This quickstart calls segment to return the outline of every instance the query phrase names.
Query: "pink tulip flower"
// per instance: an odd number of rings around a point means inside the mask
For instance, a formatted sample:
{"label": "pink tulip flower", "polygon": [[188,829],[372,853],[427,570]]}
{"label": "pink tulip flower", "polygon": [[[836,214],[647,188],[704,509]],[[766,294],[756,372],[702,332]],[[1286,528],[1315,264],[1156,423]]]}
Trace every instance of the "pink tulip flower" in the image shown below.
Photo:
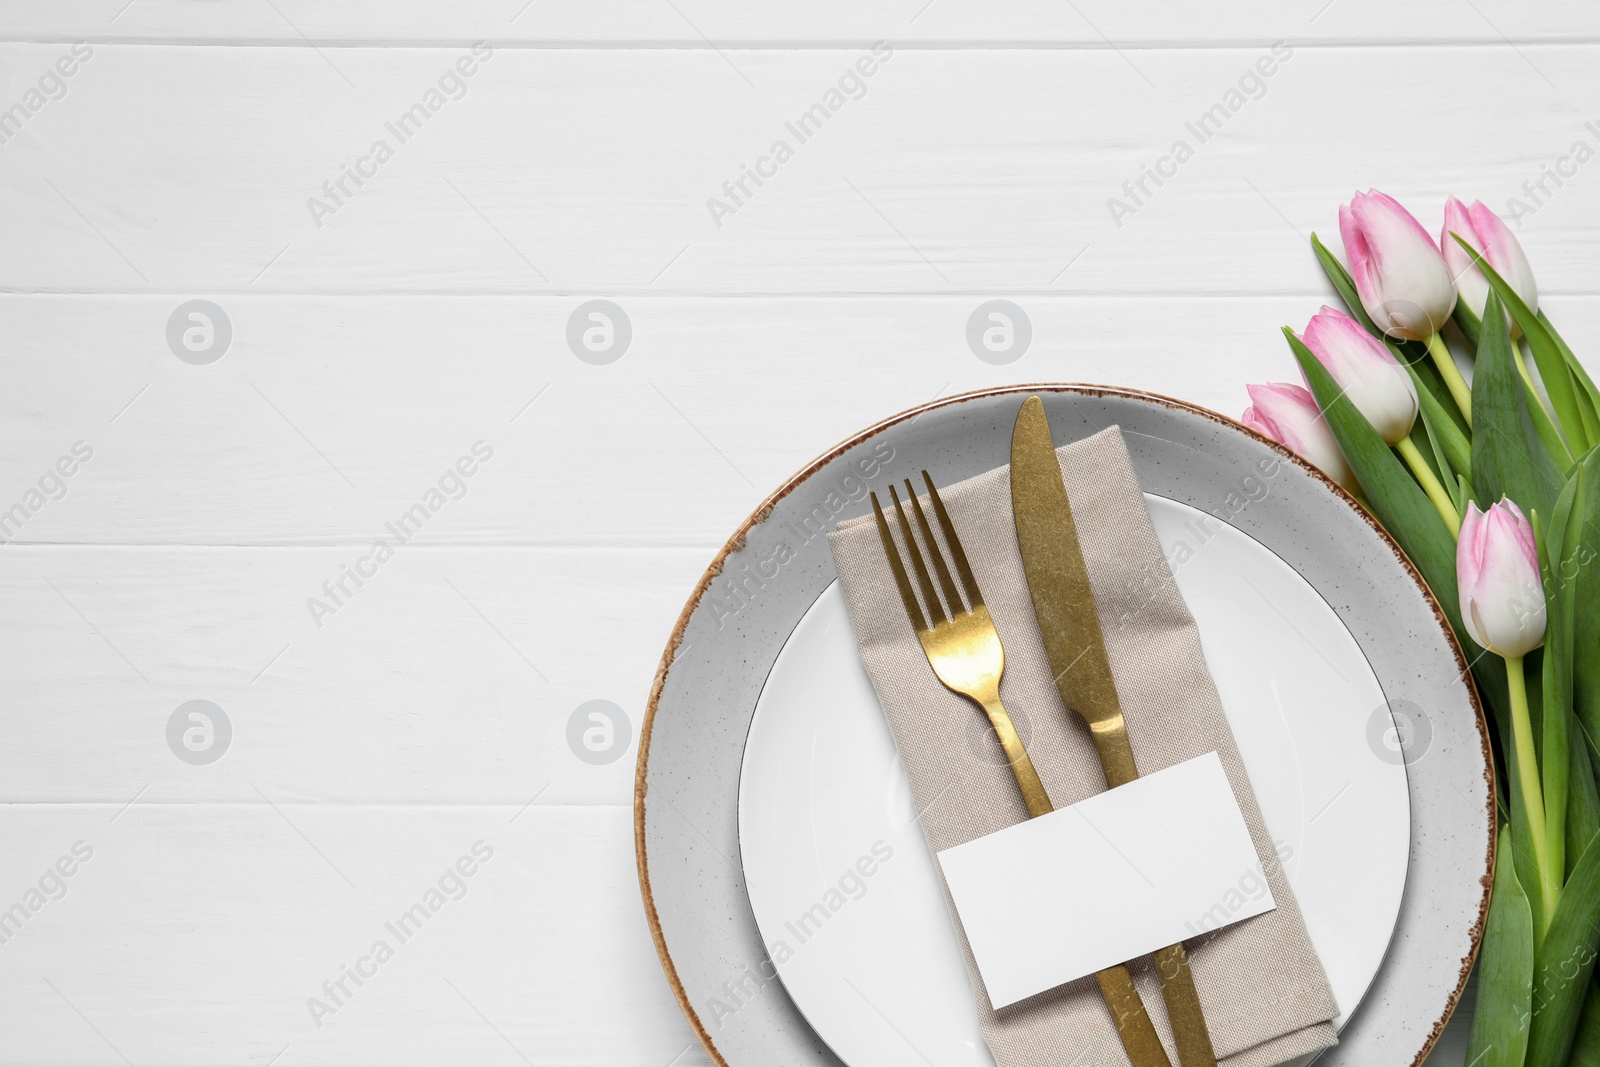
{"label": "pink tulip flower", "polygon": [[1273,383],[1246,386],[1253,405],[1240,416],[1242,423],[1285,446],[1312,464],[1349,491],[1356,492],[1359,487],[1354,475],[1310,392],[1299,385]]}
{"label": "pink tulip flower", "polygon": [[[1489,291],[1488,282],[1469,254],[1451,235],[1457,234],[1469,243],[1510,286],[1535,313],[1538,307],[1538,290],[1530,264],[1519,242],[1498,216],[1479,200],[1469,208],[1453,196],[1446,201],[1440,246],[1460,299],[1464,305],[1481,319],[1484,312]],[[1506,321],[1511,324],[1513,336],[1520,336],[1520,331],[1511,321],[1508,312]]]}
{"label": "pink tulip flower", "polygon": [[1300,338],[1333,377],[1348,398],[1388,444],[1394,446],[1409,435],[1417,416],[1418,400],[1410,375],[1393,357],[1386,346],[1350,316],[1325,305],[1310,321]]}
{"label": "pink tulip flower", "polygon": [[1391,336],[1424,341],[1439,331],[1448,320],[1457,298],[1450,271],[1434,240],[1409,212],[1392,198],[1375,190],[1355,194],[1350,204],[1339,207],[1339,226],[1351,273],[1366,313],[1379,328]]}
{"label": "pink tulip flower", "polygon": [[1546,609],[1534,532],[1518,506],[1507,497],[1483,512],[1472,502],[1462,522],[1458,543],[1457,564],[1461,616],[1470,635],[1478,644],[1504,657],[1520,657],[1543,644],[1546,627]]}

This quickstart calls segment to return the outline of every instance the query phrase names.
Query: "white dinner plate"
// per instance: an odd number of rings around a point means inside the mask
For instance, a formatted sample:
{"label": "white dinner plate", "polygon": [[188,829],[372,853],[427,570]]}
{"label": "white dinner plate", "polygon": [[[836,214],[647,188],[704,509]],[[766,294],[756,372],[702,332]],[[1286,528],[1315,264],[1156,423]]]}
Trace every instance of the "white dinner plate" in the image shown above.
{"label": "white dinner plate", "polygon": [[[762,690],[745,748],[739,807],[740,857],[755,918],[785,988],[816,1032],[849,1067],[920,1067],[926,1050],[940,1049],[939,1067],[994,1067],[979,1031],[967,974],[889,729],[859,658],[840,586],[835,582],[816,600],[781,651]],[[1382,689],[1354,638],[1316,591],[1288,565],[1253,539],[1185,504],[1146,495],[1165,559],[1185,558],[1174,574],[1199,628],[1204,651],[1266,822],[1344,1018],[1356,1007],[1382,963],[1402,900],[1409,851],[1410,816],[1404,758]],[[1003,759],[986,719],[974,711],[967,743],[980,756]],[[839,907],[823,926],[799,931],[793,923],[819,903]],[[865,855],[872,878],[845,878],[849,896],[838,893],[840,879]]]}
{"label": "white dinner plate", "polygon": [[[1029,393],[1041,394],[1058,445],[1120,426],[1141,489],[1149,495],[1223,516],[1238,535],[1214,538],[1178,576],[1200,619],[1203,639],[1273,836],[1299,845],[1288,865],[1345,1015],[1338,1045],[1324,1052],[1318,1067],[1415,1067],[1433,1046],[1465,988],[1481,935],[1494,852],[1494,784],[1488,732],[1460,650],[1442,613],[1410,562],[1378,524],[1324,476],[1267,439],[1213,412],[1147,393],[1097,385],[1010,386],[939,400],[860,431],[780,486],[729,539],[692,593],[667,645],[640,729],[634,835],[645,914],[670,988],[717,1067],[839,1067],[835,1042],[856,1067],[882,1067],[895,1059],[859,1059],[847,1047],[854,1023],[837,1026],[795,971],[792,979],[821,1035],[772,969],[766,937],[750,901],[741,848],[761,897],[759,858],[769,844],[797,859],[796,894],[809,905],[819,878],[875,843],[837,837],[835,826],[855,812],[902,836],[864,895],[831,919],[843,932],[887,901],[906,916],[923,909],[916,941],[949,939],[949,916],[931,904],[926,847],[908,826],[886,732],[860,778],[877,790],[864,805],[841,794],[836,760],[865,757],[818,752],[834,763],[815,794],[787,808],[796,830],[740,832],[740,784],[749,740],[763,760],[765,722],[751,734],[758,702],[792,638],[796,658],[812,645],[795,634],[837,578],[824,534],[839,522],[868,513],[867,492],[927,468],[946,485],[1006,463],[1016,410]],[[1390,879],[1340,898],[1341,868],[1374,862],[1405,836],[1392,824],[1396,808],[1369,799],[1401,776],[1375,750],[1387,747],[1385,719],[1352,733],[1350,716],[1372,715],[1384,701],[1409,721],[1403,778],[1409,799],[1409,859],[1396,918]],[[1247,589],[1216,597],[1198,587],[1237,550],[1237,567],[1286,618],[1277,629],[1264,606],[1250,624],[1266,626],[1253,648],[1218,639],[1211,603],[1250,613]],[[970,994],[944,940],[945,963],[914,977],[938,987],[952,1041],[972,1040]],[[1364,830],[1376,856],[1325,839],[1370,802],[1382,816]],[[842,612],[833,628],[818,620],[829,663],[858,670]],[[1284,709],[1281,729],[1253,727],[1275,678]],[[842,678],[840,690],[811,703],[816,715],[848,715],[852,702]],[[878,707],[855,699],[854,728],[883,731]],[[1306,660],[1288,618],[1329,654],[1329,662]],[[894,1019],[915,1008],[872,989],[872,999]],[[1359,766],[1363,751],[1369,763],[1341,796],[1337,768]],[[785,782],[811,771],[806,762],[782,763]],[[931,1051],[931,1063],[955,1065],[953,1045]],[[1374,978],[1370,968],[1392,921],[1393,933]],[[1269,777],[1272,764],[1298,767],[1290,778]],[[1311,723],[1312,703],[1328,710],[1329,722]],[[1301,657],[1287,674],[1273,665],[1284,656]],[[1306,611],[1306,588],[1326,606]],[[1312,725],[1329,732],[1301,745]],[[1236,669],[1254,656],[1256,674]],[[1349,707],[1332,696],[1342,685]]]}

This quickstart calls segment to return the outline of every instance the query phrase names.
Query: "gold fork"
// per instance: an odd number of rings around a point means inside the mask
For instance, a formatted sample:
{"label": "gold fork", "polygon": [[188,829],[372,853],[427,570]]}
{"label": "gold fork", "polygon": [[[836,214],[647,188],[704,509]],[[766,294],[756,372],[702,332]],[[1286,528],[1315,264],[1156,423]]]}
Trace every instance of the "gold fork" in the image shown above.
{"label": "gold fork", "polygon": [[[999,685],[1005,667],[1002,643],[948,514],[926,469],[921,471],[928,495],[966,597],[965,605],[909,478],[904,483],[927,551],[950,609],[947,616],[893,484],[890,493],[928,612],[925,616],[912,586],[876,494],[871,495],[874,513],[887,557],[908,616],[933,671],[943,685],[974,703],[987,715],[1008,759],[1031,818],[1052,812],[1052,804],[1000,698]],[[1133,1067],[1170,1067],[1170,1063],[1125,965],[1117,965],[1095,974]]]}

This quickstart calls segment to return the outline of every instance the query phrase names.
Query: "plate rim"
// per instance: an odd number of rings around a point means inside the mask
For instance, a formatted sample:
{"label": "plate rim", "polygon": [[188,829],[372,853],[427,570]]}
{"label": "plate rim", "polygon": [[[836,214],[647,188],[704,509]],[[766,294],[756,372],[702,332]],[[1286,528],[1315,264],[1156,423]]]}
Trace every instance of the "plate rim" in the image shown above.
{"label": "plate rim", "polygon": [[[906,409],[857,431],[814,458],[763,499],[720,548],[699,579],[674,624],[652,682],[640,730],[635,771],[633,807],[635,858],[643,906],[654,946],[673,995],[700,1044],[717,1067],[733,1067],[718,1048],[690,1000],[667,945],[653,895],[646,844],[645,807],[651,738],[662,692],[694,612],[732,554],[742,550],[751,531],[770,516],[776,505],[836,458],[888,428],[934,410],[975,400],[1021,394],[1070,393],[1094,397],[1120,397],[1151,403],[1208,419],[1260,442],[1305,471],[1346,502],[1392,552],[1430,608],[1455,659],[1473,709],[1491,798],[1495,795],[1495,766],[1484,708],[1465,655],[1440,604],[1411,559],[1385,528],[1342,486],[1288,448],[1226,415],[1193,403],[1146,390],[1092,383],[1041,382],[987,387],[954,394]],[[1461,999],[1481,947],[1492,890],[1497,849],[1498,809],[1491,801],[1479,910],[1470,932],[1470,952],[1463,958],[1456,986],[1411,1066],[1419,1067],[1432,1052]]]}

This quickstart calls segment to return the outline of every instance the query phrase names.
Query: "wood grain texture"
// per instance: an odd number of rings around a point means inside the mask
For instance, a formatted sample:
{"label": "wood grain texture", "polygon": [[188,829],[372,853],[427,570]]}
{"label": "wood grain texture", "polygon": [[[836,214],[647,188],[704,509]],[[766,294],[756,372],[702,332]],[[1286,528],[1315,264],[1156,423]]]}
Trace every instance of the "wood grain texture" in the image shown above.
{"label": "wood grain texture", "polygon": [[[837,84],[867,52],[857,49],[779,51],[496,49],[452,100],[437,87],[467,49],[343,49],[333,61],[309,48],[99,47],[0,150],[0,185],[14,239],[0,246],[0,289],[16,292],[183,292],[810,293],[1036,291],[1254,294],[1320,292],[1321,279],[1302,241],[1313,230],[1336,236],[1335,206],[1357,186],[1376,185],[1415,205],[1426,226],[1438,227],[1447,194],[1482,197],[1498,208],[1536,179],[1581,141],[1600,151],[1587,103],[1600,85],[1599,45],[1423,49],[1297,48],[1281,63],[1265,48],[1149,51],[1132,66],[1117,52],[895,51],[851,99]],[[1558,290],[1595,291],[1581,269],[1594,238],[1600,167],[1572,163],[1522,227],[1543,276]],[[61,45],[0,46],[4,100],[21,98],[64,52]],[[1253,100],[1237,87],[1258,61],[1278,64]],[[440,106],[414,129],[394,124],[428,100]],[[1479,132],[1516,97],[1515,120]],[[1142,173],[1148,165],[1171,173],[1160,187]],[[815,105],[818,128],[795,125]],[[758,188],[743,168],[770,172]]]}
{"label": "wood grain texture", "polygon": [[[233,324],[233,346],[209,367],[184,364],[167,349],[165,321],[185,297],[17,296],[0,298],[0,327],[22,358],[0,366],[0,510],[19,501],[76,441],[95,454],[21,526],[0,522],[12,553],[27,544],[362,546],[381,536],[479,441],[493,449],[458,499],[447,499],[415,537],[418,546],[691,547],[702,560],[779,484],[841,439],[881,418],[945,395],[1001,384],[1051,380],[1106,382],[1175,395],[1235,416],[1246,406],[1245,382],[1299,379],[1278,327],[1301,327],[1327,295],[1114,297],[1014,293],[1032,326],[1032,342],[1020,359],[1001,367],[981,362],[967,345],[967,321],[989,294],[723,298],[703,296],[617,295],[634,326],[631,347],[607,367],[584,364],[566,348],[565,322],[587,296],[218,297]],[[1555,297],[1545,304],[1580,351],[1600,340],[1600,297]]]}
{"label": "wood grain texture", "polygon": [[[1600,343],[1600,290],[1592,271],[1600,165],[1571,163],[1577,141],[1598,151],[1600,26],[1587,4],[1306,2],[985,5],[949,0],[778,8],[717,2],[215,3],[198,0],[12,0],[0,14],[0,327],[0,592],[6,604],[0,768],[0,908],[19,900],[78,839],[96,854],[0,951],[0,996],[12,1011],[0,1064],[320,1064],[545,1063],[680,1067],[703,1063],[650,952],[629,851],[630,756],[592,767],[568,748],[567,721],[584,701],[610,699],[637,723],[658,654],[684,598],[724,537],[793,471],[863,425],[943,394],[1032,379],[1117,382],[1239,412],[1245,382],[1295,378],[1276,327],[1302,324],[1328,294],[1303,241],[1358,184],[1395,193],[1435,226],[1446,194],[1533,207],[1520,228],[1557,321],[1581,353]],[[477,839],[493,843],[496,860],[319,1029],[305,1004]],[[442,494],[420,530],[318,626],[307,605],[433,488]],[[224,707],[236,732],[221,762],[192,767],[167,749],[166,719],[193,698]],[[621,305],[634,334],[620,361],[595,367],[568,349],[568,318],[595,297]],[[168,344],[168,318],[194,298],[221,305],[233,332],[226,354],[206,367],[180,361]],[[1021,359],[996,367],[969,349],[968,317],[997,297],[1024,309],[1033,339]],[[480,440],[493,450],[457,497],[440,479]],[[1193,152],[1163,183],[1128,191],[1182,139]],[[726,192],[781,141],[793,152],[759,184]],[[883,40],[871,78],[839,80]],[[802,138],[788,128],[817,104],[828,116]],[[1462,1062],[1454,1025],[1433,1062]],[[48,481],[79,441],[93,456]],[[1270,77],[1240,82],[1284,41]],[[1221,104],[1204,138],[1189,126]]]}
{"label": "wood grain texture", "polygon": [[1173,0],[1147,0],[1135,7],[1099,0],[1064,5],[1025,0],[996,5],[967,0],[883,0],[854,4],[836,0],[800,6],[749,5],[723,0],[627,0],[599,5],[567,0],[481,0],[467,5],[428,0],[399,5],[378,0],[357,0],[337,5],[304,0],[222,4],[203,0],[15,0],[7,5],[7,24],[14,38],[247,43],[294,47],[308,45],[434,45],[486,38],[520,43],[571,42],[686,46],[758,44],[775,48],[892,39],[956,47],[999,42],[1015,47],[1202,47],[1221,42],[1267,42],[1281,37],[1421,46],[1445,42],[1560,41],[1595,33],[1588,8],[1575,0],[1520,7],[1505,0],[1479,0],[1471,6],[1434,0],[1395,6],[1372,0],[1306,0],[1286,5],[1257,0],[1202,7]]}
{"label": "wood grain texture", "polygon": [[[364,548],[8,547],[0,552],[0,595],[16,617],[30,620],[32,654],[12,658],[0,682],[4,706],[28,710],[10,720],[0,759],[0,803],[124,805],[137,793],[140,803],[262,803],[257,786],[276,802],[333,806],[525,805],[631,805],[632,759],[592,767],[572,757],[565,732],[570,714],[585,700],[608,699],[624,710],[635,741],[658,653],[651,642],[606,640],[607,631],[666,632],[704,565],[703,552],[683,549],[488,549],[407,545],[339,605],[323,590]],[[230,717],[234,735],[226,758],[210,767],[192,767],[173,758],[164,731],[173,709],[192,698],[215,701]],[[307,610],[311,597],[335,606],[331,615]]]}
{"label": "wood grain texture", "polygon": [[[119,805],[6,805],[0,815],[7,844],[7,907],[79,841],[93,852],[64,883],[66,895],[50,900],[0,948],[7,962],[0,989],[10,1007],[6,1063],[105,1064],[326,1063],[653,1063],[704,1064],[659,974],[638,902],[629,846],[631,814],[623,807],[532,809],[512,824],[513,807],[436,806],[419,809],[270,805],[138,803],[115,819]],[[387,926],[419,902],[477,841],[494,851],[471,877],[448,883],[440,906],[403,941]],[[321,988],[368,955],[379,940],[394,954],[343,997]],[[312,997],[334,1010],[313,1016]]]}

